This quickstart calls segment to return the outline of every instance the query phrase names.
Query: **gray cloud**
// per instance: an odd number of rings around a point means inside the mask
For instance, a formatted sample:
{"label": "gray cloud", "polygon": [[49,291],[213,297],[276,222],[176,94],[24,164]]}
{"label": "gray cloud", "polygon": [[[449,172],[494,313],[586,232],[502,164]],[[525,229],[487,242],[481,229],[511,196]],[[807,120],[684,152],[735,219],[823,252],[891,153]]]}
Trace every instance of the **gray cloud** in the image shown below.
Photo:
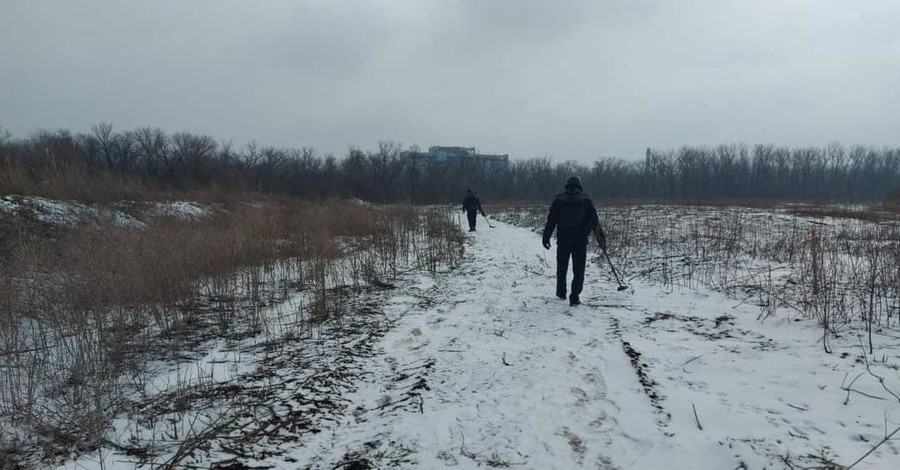
{"label": "gray cloud", "polygon": [[900,41],[894,19],[900,16],[900,4],[889,0],[860,2],[829,0],[658,1],[632,0],[551,2],[543,0],[499,1],[460,0],[302,1],[47,1],[4,4],[0,25],[0,125],[20,135],[42,126],[83,129],[103,119],[123,128],[152,125],[171,130],[187,129],[241,142],[253,139],[272,145],[311,145],[325,152],[343,153],[348,145],[373,146],[380,138],[421,145],[458,143],[519,156],[547,155],[585,160],[598,156],[640,157],[644,148],[720,142],[765,142],[800,145],[830,142],[896,145]]}

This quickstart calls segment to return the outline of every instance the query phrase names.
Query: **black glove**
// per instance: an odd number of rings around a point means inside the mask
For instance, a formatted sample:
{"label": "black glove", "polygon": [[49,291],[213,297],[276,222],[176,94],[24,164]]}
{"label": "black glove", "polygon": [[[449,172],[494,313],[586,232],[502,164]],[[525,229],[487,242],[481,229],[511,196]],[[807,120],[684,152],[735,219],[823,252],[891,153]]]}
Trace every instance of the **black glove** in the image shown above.
{"label": "black glove", "polygon": [[550,241],[547,239],[543,239],[542,242],[544,248],[549,250],[551,247]]}

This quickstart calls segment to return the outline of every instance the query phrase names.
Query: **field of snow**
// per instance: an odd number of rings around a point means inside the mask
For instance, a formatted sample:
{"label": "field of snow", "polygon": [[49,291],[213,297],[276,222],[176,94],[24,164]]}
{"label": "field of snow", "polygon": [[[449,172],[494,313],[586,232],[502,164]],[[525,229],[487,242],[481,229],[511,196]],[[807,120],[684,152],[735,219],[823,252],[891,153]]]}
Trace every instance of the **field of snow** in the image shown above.
{"label": "field of snow", "polygon": [[[883,328],[875,334],[875,353],[867,356],[855,329],[845,328],[831,343],[833,354],[823,352],[821,329],[816,321],[800,319],[794,312],[766,309],[713,289],[662,284],[649,277],[631,277],[629,290],[617,292],[608,269],[594,251],[590,260],[582,306],[572,307],[554,297],[554,252],[544,250],[533,230],[495,221],[493,230],[484,226],[469,236],[464,263],[448,273],[404,276],[392,289],[373,291],[352,308],[359,312],[308,337],[262,344],[251,338],[218,342],[202,356],[161,369],[159,382],[204,383],[192,393],[157,397],[118,422],[107,446],[60,466],[66,469],[133,468],[138,461],[164,463],[174,468],[452,468],[745,469],[843,468],[863,456],[900,426],[900,332]],[[894,435],[853,468],[892,469],[900,462],[900,444]],[[152,438],[156,455],[140,454]]]}

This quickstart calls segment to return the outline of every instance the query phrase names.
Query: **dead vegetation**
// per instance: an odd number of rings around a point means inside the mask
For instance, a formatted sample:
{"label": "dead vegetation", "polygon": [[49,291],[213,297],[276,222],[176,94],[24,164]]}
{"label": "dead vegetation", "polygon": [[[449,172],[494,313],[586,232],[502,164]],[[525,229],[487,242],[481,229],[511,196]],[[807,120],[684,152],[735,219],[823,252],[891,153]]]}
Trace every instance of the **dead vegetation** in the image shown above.
{"label": "dead vegetation", "polygon": [[[0,211],[0,467],[6,468],[97,449],[103,442],[111,420],[126,402],[123,398],[137,387],[146,386],[150,373],[143,367],[148,358],[172,358],[215,337],[230,340],[251,336],[270,338],[311,335],[321,325],[352,315],[352,299],[367,288],[390,288],[392,280],[405,271],[442,269],[456,264],[461,254],[461,236],[447,209],[404,206],[372,206],[342,202],[314,203],[268,200],[261,203],[232,203],[198,220],[159,216],[141,227],[125,227],[112,220],[66,227],[19,219]],[[265,309],[291,298],[288,308],[276,318],[266,316]]]}

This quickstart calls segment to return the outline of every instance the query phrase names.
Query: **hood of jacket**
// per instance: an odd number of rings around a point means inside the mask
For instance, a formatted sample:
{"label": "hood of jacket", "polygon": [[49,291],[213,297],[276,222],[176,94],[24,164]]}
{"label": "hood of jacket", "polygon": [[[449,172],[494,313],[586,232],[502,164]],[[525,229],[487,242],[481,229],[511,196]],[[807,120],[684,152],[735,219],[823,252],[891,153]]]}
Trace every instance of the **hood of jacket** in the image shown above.
{"label": "hood of jacket", "polygon": [[571,176],[567,181],[565,187],[565,194],[579,194],[583,192],[583,188],[582,183],[580,178],[576,176]]}

